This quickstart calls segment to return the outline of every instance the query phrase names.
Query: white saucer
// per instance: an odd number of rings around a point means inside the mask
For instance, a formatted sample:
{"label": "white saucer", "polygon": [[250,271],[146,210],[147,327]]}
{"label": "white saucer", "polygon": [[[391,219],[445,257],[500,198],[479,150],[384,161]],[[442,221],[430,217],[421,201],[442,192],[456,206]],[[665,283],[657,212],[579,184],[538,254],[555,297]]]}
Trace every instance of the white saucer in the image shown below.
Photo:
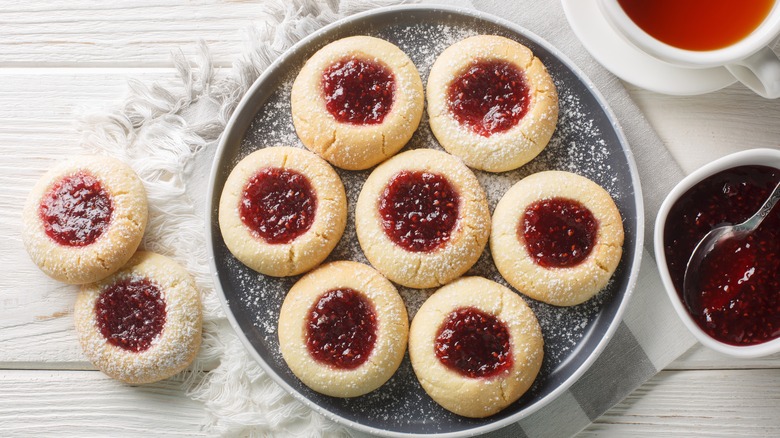
{"label": "white saucer", "polygon": [[586,49],[597,61],[614,74],[624,80],[639,87],[664,94],[677,95],[692,95],[703,94],[718,90],[734,83],[736,79],[723,67],[700,69],[691,69],[673,66],[644,53],[630,43],[617,33],[603,15],[596,0],[561,0],[569,24]]}

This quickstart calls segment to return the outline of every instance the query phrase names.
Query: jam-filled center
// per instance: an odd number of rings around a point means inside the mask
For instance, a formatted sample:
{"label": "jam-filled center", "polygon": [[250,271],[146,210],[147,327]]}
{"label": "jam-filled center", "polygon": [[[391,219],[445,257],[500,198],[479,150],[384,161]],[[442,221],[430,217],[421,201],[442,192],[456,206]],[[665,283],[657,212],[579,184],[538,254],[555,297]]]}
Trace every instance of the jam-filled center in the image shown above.
{"label": "jam-filled center", "polygon": [[391,109],[394,101],[396,84],[394,76],[389,68],[378,62],[354,57],[340,60],[329,66],[323,73],[322,84],[327,110],[338,122],[362,125],[380,124]]}
{"label": "jam-filled center", "polygon": [[251,177],[244,188],[239,207],[239,213],[242,221],[254,234],[270,244],[287,244],[310,229],[315,217],[317,201],[314,189],[307,177],[293,170],[278,168],[264,168]]}
{"label": "jam-filled center", "polygon": [[87,172],[80,171],[74,174],[64,177],[51,188],[43,197],[39,206],[39,213],[46,235],[60,245],[75,247],[87,246],[95,242],[107,229],[111,220],[113,209],[111,198],[96,178]]}
{"label": "jam-filled center", "polygon": [[455,310],[449,314],[439,330],[434,343],[435,354],[442,363],[449,368],[467,377],[474,378],[488,378],[499,374],[510,369],[513,364],[512,351],[509,332],[507,326],[495,316],[472,307],[468,307]]}
{"label": "jam-filled center", "polygon": [[322,295],[309,311],[306,323],[306,340],[309,353],[318,361],[339,369],[355,369],[365,362],[374,348],[377,336],[377,318],[373,305],[364,295],[357,291],[349,288],[340,288],[328,291]]}
{"label": "jam-filled center", "polygon": [[[760,344],[780,337],[780,207],[776,206],[757,229],[748,235],[727,240],[716,246],[711,254],[702,261],[698,273],[698,294],[691,294],[690,298],[696,311],[691,311],[694,319],[702,329],[714,338],[725,343],[739,346]],[[670,275],[679,295],[682,289],[685,267],[695,246],[707,232],[718,226],[743,222],[759,208],[780,179],[780,171],[770,166],[738,166],[721,172],[704,180],[685,193],[670,209],[665,227],[664,248]]]}
{"label": "jam-filled center", "polygon": [[479,135],[488,137],[495,133],[507,131],[518,123],[528,111],[531,99],[530,90],[523,72],[514,64],[499,60],[479,60],[472,64],[451,83],[448,90],[449,110],[457,121]]}
{"label": "jam-filled center", "polygon": [[431,251],[445,244],[449,239],[456,226],[459,209],[460,199],[455,189],[445,177],[435,173],[416,171],[402,171],[393,177],[380,196],[379,209],[383,228],[386,234],[393,242],[409,251],[418,252]]}
{"label": "jam-filled center", "polygon": [[545,268],[563,268],[576,266],[588,257],[596,243],[598,228],[598,222],[589,209],[577,201],[563,198],[551,198],[537,201],[527,207],[519,224],[518,233],[525,242],[528,253],[536,263]]}
{"label": "jam-filled center", "polygon": [[147,350],[151,345],[154,339],[162,333],[166,320],[166,304],[158,285],[146,278],[126,278],[116,282],[105,289],[98,298],[95,305],[96,321],[100,332],[109,343],[118,347],[134,352],[141,352]]}

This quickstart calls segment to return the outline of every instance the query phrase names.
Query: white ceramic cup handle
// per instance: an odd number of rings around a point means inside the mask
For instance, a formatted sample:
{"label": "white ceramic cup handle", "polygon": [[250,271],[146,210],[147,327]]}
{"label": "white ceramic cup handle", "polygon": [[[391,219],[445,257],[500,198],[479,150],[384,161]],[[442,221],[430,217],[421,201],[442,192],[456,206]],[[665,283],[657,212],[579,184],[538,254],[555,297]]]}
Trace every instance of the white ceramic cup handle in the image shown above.
{"label": "white ceramic cup handle", "polygon": [[769,47],[765,47],[756,53],[745,59],[734,64],[727,65],[726,67],[732,75],[749,88],[759,95],[763,97],[772,99],[780,97],[780,58]]}

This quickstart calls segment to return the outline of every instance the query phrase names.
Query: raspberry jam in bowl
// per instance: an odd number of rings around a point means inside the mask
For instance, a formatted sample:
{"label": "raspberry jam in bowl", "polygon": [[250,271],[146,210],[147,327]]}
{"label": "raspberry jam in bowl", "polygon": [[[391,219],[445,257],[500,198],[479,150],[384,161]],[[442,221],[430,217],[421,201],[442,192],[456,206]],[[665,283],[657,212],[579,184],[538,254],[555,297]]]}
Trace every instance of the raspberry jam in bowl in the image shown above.
{"label": "raspberry jam in bowl", "polygon": [[759,227],[747,237],[720,242],[698,268],[701,280],[696,289],[697,310],[691,311],[683,299],[683,280],[688,260],[697,243],[713,228],[741,223],[757,211],[780,180],[780,149],[752,149],[729,155],[704,166],[683,179],[666,197],[656,218],[654,242],[657,264],[663,283],[675,309],[685,325],[702,344],[718,352],[737,357],[758,357],[780,352],[780,204],[773,209]]}

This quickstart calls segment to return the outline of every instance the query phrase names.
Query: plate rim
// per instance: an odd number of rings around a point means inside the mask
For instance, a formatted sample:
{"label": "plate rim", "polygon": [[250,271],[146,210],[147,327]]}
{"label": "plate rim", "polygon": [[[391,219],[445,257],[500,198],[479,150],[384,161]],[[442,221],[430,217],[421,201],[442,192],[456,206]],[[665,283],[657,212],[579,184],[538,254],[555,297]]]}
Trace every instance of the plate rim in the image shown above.
{"label": "plate rim", "polygon": [[[376,8],[343,18],[325,26],[297,42],[271,63],[260,75],[245,93],[231,115],[220,138],[210,171],[206,203],[206,219],[204,223],[211,278],[222,308],[233,330],[249,354],[271,378],[297,400],[316,412],[337,423],[361,432],[396,438],[433,436],[447,438],[471,436],[497,430],[527,417],[555,400],[583,376],[601,354],[619,327],[636,286],[644,248],[644,202],[638,171],[632,150],[614,112],[590,79],[565,54],[535,33],[515,23],[488,13],[468,8],[444,5],[399,5]],[[547,395],[519,412],[499,420],[460,431],[437,433],[412,433],[380,429],[342,417],[307,398],[283,380],[257,352],[236,320],[220,282],[214,255],[212,214],[219,205],[215,201],[215,180],[219,172],[218,159],[227,147],[228,132],[233,132],[241,115],[251,105],[252,97],[275,68],[311,41],[332,30],[373,16],[400,12],[438,12],[456,14],[485,21],[522,35],[542,47],[558,59],[585,85],[604,111],[619,141],[625,155],[634,190],[633,198],[637,224],[634,257],[629,270],[627,285],[621,302],[603,337],[578,369]]]}

